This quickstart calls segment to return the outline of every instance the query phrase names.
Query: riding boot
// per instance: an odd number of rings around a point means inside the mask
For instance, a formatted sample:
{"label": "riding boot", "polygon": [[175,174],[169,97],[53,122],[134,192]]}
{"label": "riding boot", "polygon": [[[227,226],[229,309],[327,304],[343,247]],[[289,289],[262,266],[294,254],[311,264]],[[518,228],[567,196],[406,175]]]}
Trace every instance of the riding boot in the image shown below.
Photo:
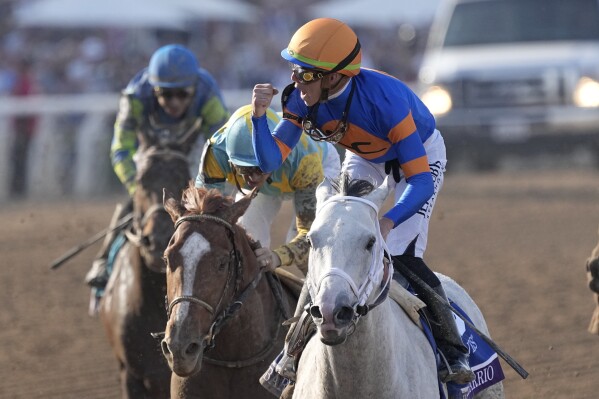
{"label": "riding boot", "polygon": [[316,330],[313,320],[309,313],[309,308],[311,300],[306,283],[304,284],[297,304],[296,310],[285,339],[285,344],[282,357],[277,364],[275,369],[277,373],[293,381],[296,381],[296,368],[301,354],[307,342]]}
{"label": "riding boot", "polygon": [[121,229],[115,229],[118,221],[132,211],[132,203],[130,202],[124,206],[121,204],[117,204],[111,220],[101,248],[95,258],[90,269],[85,276],[85,281],[89,286],[102,289],[106,286],[109,276],[107,269],[107,262],[110,249],[114,241]]}
{"label": "riding boot", "polygon": [[[451,381],[460,384],[465,384],[474,380],[474,374],[470,368],[468,360],[469,354],[469,350],[463,343],[457,328],[454,317],[450,309],[442,304],[435,298],[426,294],[420,294],[432,316],[431,328],[439,349],[446,359],[442,359],[439,375],[442,381],[446,383]],[[449,303],[442,286],[438,285],[432,289],[445,300],[445,303]]]}
{"label": "riding boot", "polygon": [[[418,279],[408,275],[404,275],[420,298],[427,306],[433,320],[430,321],[432,332],[442,356],[442,364],[438,374],[443,382],[453,381],[459,384],[468,383],[474,379],[474,374],[470,369],[468,361],[469,351],[462,341],[446,296],[440,281],[436,275],[425,263],[422,258],[411,255],[406,254],[393,257],[394,265],[401,270],[405,268]],[[425,288],[423,284],[429,287],[443,299],[447,306],[441,303],[434,294]]]}

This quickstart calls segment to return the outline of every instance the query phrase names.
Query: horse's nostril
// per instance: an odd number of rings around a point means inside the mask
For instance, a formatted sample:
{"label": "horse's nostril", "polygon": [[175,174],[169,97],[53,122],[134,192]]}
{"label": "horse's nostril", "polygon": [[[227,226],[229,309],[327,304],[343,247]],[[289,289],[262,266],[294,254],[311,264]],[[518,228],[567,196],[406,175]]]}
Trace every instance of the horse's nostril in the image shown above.
{"label": "horse's nostril", "polygon": [[339,310],[335,315],[336,320],[343,323],[350,323],[354,315],[354,311],[352,307],[344,306],[339,309]]}
{"label": "horse's nostril", "polygon": [[311,306],[309,310],[312,317],[316,319],[322,319],[323,317],[322,313],[320,312],[320,308],[317,306]]}
{"label": "horse's nostril", "polygon": [[200,345],[196,343],[192,343],[187,346],[185,353],[187,355],[195,356],[199,351],[200,349]]}
{"label": "horse's nostril", "polygon": [[161,346],[162,352],[164,356],[170,356],[171,354],[170,349],[168,345],[165,340],[162,340],[161,342]]}
{"label": "horse's nostril", "polygon": [[150,247],[151,243],[152,243],[151,240],[150,236],[145,235],[145,236],[142,237],[142,245],[146,247]]}

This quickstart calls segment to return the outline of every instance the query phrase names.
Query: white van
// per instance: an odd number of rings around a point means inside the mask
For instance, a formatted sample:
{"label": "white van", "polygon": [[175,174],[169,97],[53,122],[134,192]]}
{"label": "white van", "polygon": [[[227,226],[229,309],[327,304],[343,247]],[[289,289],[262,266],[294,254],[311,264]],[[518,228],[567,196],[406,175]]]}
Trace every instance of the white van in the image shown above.
{"label": "white van", "polygon": [[556,151],[561,153],[581,146],[599,150],[599,0],[443,0],[432,26],[428,44],[419,73],[419,90],[421,97],[436,117],[438,127],[446,139],[449,157],[469,157],[480,168],[493,168],[501,154],[509,153],[531,154],[536,151]]}

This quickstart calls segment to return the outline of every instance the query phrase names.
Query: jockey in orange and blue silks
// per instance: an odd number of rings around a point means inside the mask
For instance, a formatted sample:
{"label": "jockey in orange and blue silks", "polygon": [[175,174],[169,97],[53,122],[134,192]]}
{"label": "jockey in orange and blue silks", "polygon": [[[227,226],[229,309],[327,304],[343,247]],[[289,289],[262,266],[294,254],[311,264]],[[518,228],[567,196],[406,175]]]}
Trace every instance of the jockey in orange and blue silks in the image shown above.
{"label": "jockey in orange and blue silks", "polygon": [[[266,127],[263,117],[254,118],[256,133],[254,139],[255,152],[263,170],[273,170],[282,162],[301,136],[302,128],[311,135],[311,127],[315,139],[323,141],[318,132],[329,132],[339,136],[333,139],[356,156],[370,163],[382,165],[395,162],[400,167],[407,186],[397,203],[384,216],[393,222],[394,228],[416,214],[431,198],[436,190],[424,143],[435,134],[435,119],[419,98],[400,80],[381,72],[359,68],[359,46],[354,61],[338,72],[352,79],[338,83],[344,87],[334,95],[309,107],[304,101],[301,89],[289,87],[282,93],[284,118],[272,132]],[[292,63],[294,71],[292,79],[301,85],[301,77],[309,75],[319,63],[302,56],[297,51],[291,50],[296,43],[292,40],[288,49],[283,50],[282,56]],[[358,43],[357,38],[339,49],[344,54],[350,54]],[[417,246],[421,257],[426,243],[422,238]],[[411,237],[397,252],[402,253],[414,237]],[[323,73],[316,72],[314,79]]]}
{"label": "jockey in orange and blue silks", "polygon": [[[450,310],[441,306],[422,284],[428,285],[441,297],[446,297],[440,281],[422,259],[427,244],[429,220],[442,184],[447,160],[444,141],[435,124],[435,119],[424,104],[408,86],[394,77],[379,71],[361,68],[361,46],[357,36],[350,27],[340,21],[329,18],[320,18],[308,22],[297,30],[281,54],[291,65],[291,84],[282,92],[283,120],[273,129],[269,129],[264,114],[278,90],[268,83],[258,84],[254,87],[252,100],[254,132],[253,145],[261,170],[268,171],[276,169],[285,159],[297,143],[303,131],[315,140],[333,142],[345,147],[346,153],[342,168],[351,178],[369,180],[375,187],[381,185],[390,172],[393,176],[388,181],[394,189],[395,205],[379,219],[380,230],[395,263],[407,266],[419,279],[410,282],[434,315],[438,328],[433,331],[441,351],[448,358],[448,366],[440,374],[444,382],[468,383],[475,377],[468,364],[468,349],[463,343]],[[288,358],[294,355],[287,350],[287,354],[274,369],[291,379],[294,362]],[[301,297],[295,315],[302,314],[306,299]]]}
{"label": "jockey in orange and blue silks", "polygon": [[158,144],[176,148],[188,154],[192,176],[196,173],[203,145],[207,138],[226,122],[229,115],[220,91],[213,77],[204,69],[200,68],[195,56],[187,48],[177,45],[167,45],[157,50],[152,56],[148,67],[138,72],[123,91],[121,99],[111,147],[111,159],[115,173],[131,195],[135,189],[135,176],[136,170],[134,156],[138,149],[154,144]]}

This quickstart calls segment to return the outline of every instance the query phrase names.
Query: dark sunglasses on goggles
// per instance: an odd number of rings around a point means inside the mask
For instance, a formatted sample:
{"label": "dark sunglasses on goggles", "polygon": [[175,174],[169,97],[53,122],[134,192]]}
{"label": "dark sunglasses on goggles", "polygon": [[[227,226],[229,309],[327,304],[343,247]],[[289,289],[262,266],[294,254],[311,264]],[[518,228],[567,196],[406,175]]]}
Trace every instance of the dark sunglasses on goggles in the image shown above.
{"label": "dark sunglasses on goggles", "polygon": [[295,64],[291,64],[294,77],[302,83],[310,83],[322,79],[326,74],[322,71],[311,69],[305,69],[300,66]]}
{"label": "dark sunglasses on goggles", "polygon": [[190,97],[194,94],[194,87],[180,88],[166,88],[156,87],[154,90],[156,96],[161,97],[167,100],[169,100],[175,97],[181,100],[186,99]]}

